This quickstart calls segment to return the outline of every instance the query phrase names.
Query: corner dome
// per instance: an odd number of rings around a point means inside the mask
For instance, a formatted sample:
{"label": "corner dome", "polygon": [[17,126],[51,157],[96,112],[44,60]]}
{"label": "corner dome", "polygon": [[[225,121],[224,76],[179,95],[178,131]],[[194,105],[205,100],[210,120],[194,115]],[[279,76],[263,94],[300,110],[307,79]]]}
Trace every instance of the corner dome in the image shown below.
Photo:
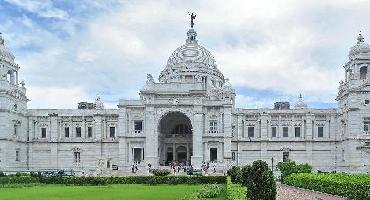
{"label": "corner dome", "polygon": [[192,28],[188,30],[186,43],[178,48],[172,53],[167,62],[165,69],[160,73],[159,80],[161,82],[171,82],[175,80],[180,81],[185,78],[194,77],[191,79],[197,79],[197,77],[208,76],[212,76],[211,79],[218,79],[215,81],[220,81],[224,84],[224,76],[217,68],[216,62],[213,55],[207,49],[200,45],[196,39],[197,34],[195,30]]}
{"label": "corner dome", "polygon": [[15,57],[11,52],[5,45],[4,43],[5,43],[3,38],[1,34],[0,35],[0,59],[2,59],[11,63],[13,63],[15,58]]}
{"label": "corner dome", "polygon": [[370,45],[368,43],[364,42],[364,38],[361,33],[360,33],[358,37],[357,38],[357,44],[352,47],[351,48],[349,53],[349,57],[352,58],[353,58],[353,56],[363,53],[370,53]]}

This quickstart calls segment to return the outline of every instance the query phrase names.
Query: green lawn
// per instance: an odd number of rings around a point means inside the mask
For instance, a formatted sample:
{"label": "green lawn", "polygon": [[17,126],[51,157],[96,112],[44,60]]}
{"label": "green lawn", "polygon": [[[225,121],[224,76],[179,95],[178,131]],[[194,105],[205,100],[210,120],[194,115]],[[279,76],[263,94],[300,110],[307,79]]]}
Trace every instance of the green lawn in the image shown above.
{"label": "green lawn", "polygon": [[0,200],[21,200],[25,199],[38,200],[78,200],[135,200],[171,200],[180,199],[186,195],[195,192],[203,186],[201,185],[157,185],[153,186],[147,185],[119,185],[97,186],[76,186],[54,185],[44,185],[40,186],[27,187],[13,188],[0,188]]}

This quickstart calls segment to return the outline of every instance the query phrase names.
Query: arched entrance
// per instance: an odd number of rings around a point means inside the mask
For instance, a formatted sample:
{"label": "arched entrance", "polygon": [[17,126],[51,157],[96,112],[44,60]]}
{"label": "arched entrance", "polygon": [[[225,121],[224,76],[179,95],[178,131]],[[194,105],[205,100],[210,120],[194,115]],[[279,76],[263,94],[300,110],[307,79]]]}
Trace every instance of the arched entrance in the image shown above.
{"label": "arched entrance", "polygon": [[163,115],[159,123],[158,130],[159,134],[159,138],[158,146],[159,144],[158,153],[160,159],[159,161],[160,165],[168,165],[169,162],[176,161],[186,163],[190,162],[190,159],[192,155],[192,127],[190,119],[184,114],[176,111],[177,112],[169,112]]}

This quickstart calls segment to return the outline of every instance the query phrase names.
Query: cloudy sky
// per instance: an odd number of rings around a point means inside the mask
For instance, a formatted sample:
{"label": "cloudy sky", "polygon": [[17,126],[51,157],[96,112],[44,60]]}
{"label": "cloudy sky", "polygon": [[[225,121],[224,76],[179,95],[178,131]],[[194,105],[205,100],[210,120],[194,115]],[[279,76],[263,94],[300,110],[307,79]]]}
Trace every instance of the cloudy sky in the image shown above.
{"label": "cloudy sky", "polygon": [[370,36],[370,2],[358,0],[342,0],[324,1],[320,0],[298,1],[294,0],[274,1],[219,0],[205,1],[196,0],[192,1],[140,0],[131,1],[109,0],[94,1],[90,0],[69,1],[55,0],[0,0],[0,30],[6,40],[6,45],[15,54],[17,63],[21,65],[20,80],[24,79],[28,88],[29,108],[76,108],[78,101],[92,101],[98,94],[109,108],[115,108],[120,98],[137,99],[139,91],[146,79],[146,74],[151,73],[156,78],[165,65],[170,54],[178,47],[185,42],[186,32],[189,28],[189,11],[197,14],[195,29],[198,33],[198,41],[214,54],[218,67],[229,80],[237,92],[237,106],[247,108],[272,107],[273,101],[286,100],[294,104],[298,94],[302,93],[310,107],[321,108],[336,107],[335,98],[339,81],[343,78],[343,65],[346,61],[349,48],[355,44],[360,29],[367,40]]}

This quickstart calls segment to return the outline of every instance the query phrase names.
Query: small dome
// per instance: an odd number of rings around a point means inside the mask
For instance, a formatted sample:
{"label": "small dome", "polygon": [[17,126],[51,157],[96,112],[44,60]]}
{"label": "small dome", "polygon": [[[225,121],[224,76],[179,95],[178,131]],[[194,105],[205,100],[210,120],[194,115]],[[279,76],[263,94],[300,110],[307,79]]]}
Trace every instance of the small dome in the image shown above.
{"label": "small dome", "polygon": [[369,44],[364,42],[364,38],[361,33],[360,33],[358,37],[357,38],[357,44],[355,46],[351,47],[349,54],[349,56],[350,58],[355,55],[362,53],[369,53],[370,51],[370,46]]}
{"label": "small dome", "polygon": [[2,59],[6,60],[10,62],[14,62],[15,57],[8,48],[6,48],[4,40],[0,32],[0,59]]}
{"label": "small dome", "polygon": [[302,95],[300,94],[296,103],[295,106],[296,109],[302,109],[307,108],[307,104],[304,103]]}
{"label": "small dome", "polygon": [[196,39],[197,34],[194,29],[191,28],[187,33],[187,38],[186,43],[175,50],[168,59],[167,64],[164,70],[160,73],[159,82],[166,82],[175,79],[180,79],[185,76],[190,76],[197,77],[195,76],[210,75],[215,76],[220,81],[225,82],[222,74],[217,68],[216,62],[214,58],[210,52],[202,46],[198,44],[198,42]]}

